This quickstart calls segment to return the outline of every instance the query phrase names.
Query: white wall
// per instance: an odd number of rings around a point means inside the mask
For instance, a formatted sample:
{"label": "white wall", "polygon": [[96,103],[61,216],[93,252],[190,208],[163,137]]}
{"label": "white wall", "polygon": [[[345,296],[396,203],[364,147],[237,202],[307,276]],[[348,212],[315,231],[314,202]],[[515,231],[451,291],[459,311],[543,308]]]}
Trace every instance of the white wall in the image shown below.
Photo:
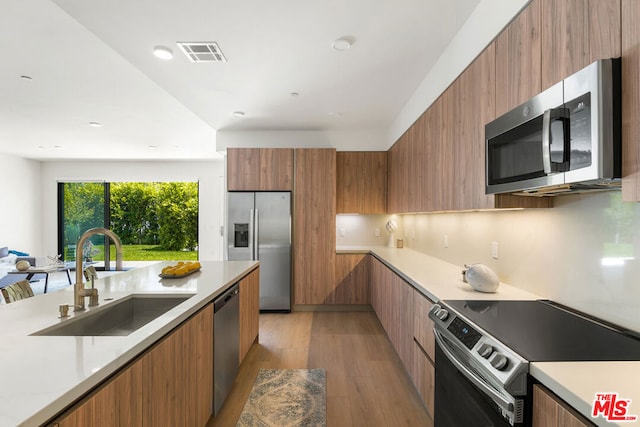
{"label": "white wall", "polygon": [[444,52],[405,105],[389,128],[387,137],[388,141],[386,148],[394,144],[400,137],[444,91],[490,43],[501,31],[531,0],[482,0],[460,30],[452,40]]}
{"label": "white wall", "polygon": [[[621,192],[608,192],[595,194],[563,196],[555,199],[555,207],[551,209],[508,211],[403,215],[406,246],[461,266],[472,263],[483,263],[494,269],[502,281],[639,332],[640,322],[640,204],[621,202]],[[492,259],[490,248],[493,241],[499,244],[499,260]],[[449,248],[443,246],[444,234],[448,236]]]}
{"label": "white wall", "polygon": [[2,171],[2,182],[0,194],[1,205],[0,212],[0,247],[7,246],[11,249],[29,253],[36,256],[41,253],[41,234],[42,228],[41,217],[46,210],[42,210],[41,199],[41,167],[40,162],[21,158],[6,154],[0,154],[0,171]]}
{"label": "white wall", "polygon": [[47,213],[43,218],[43,255],[53,255],[57,253],[57,182],[88,180],[116,182],[144,182],[199,181],[199,260],[221,260],[223,256],[220,228],[223,224],[224,194],[224,160],[214,160],[213,161],[169,162],[155,161],[151,162],[114,162],[84,161],[62,162],[42,162],[42,210]]}

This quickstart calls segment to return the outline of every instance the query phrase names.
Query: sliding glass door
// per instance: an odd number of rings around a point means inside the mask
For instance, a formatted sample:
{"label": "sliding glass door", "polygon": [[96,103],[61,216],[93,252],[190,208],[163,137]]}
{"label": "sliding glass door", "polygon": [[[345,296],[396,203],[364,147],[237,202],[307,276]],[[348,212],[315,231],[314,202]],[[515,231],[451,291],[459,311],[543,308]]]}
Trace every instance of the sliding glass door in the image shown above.
{"label": "sliding glass door", "polygon": [[83,248],[76,248],[77,241],[86,230],[97,227],[109,228],[109,184],[104,182],[66,182],[58,184],[58,252],[65,262],[75,262],[77,251],[82,251],[83,263],[94,263],[97,268],[104,268],[109,266],[109,247],[106,243],[106,237],[102,235],[94,235],[86,242]]}

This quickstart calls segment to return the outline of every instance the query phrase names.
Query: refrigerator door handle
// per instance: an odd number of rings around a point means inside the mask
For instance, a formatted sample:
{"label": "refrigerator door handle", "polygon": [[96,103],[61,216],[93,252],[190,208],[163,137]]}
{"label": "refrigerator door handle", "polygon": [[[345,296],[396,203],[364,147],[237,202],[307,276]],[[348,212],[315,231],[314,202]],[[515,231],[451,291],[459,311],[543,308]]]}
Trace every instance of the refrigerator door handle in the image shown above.
{"label": "refrigerator door handle", "polygon": [[248,239],[250,258],[251,260],[255,260],[255,226],[254,215],[255,217],[254,209],[250,209],[249,224],[249,234]]}
{"label": "refrigerator door handle", "polygon": [[260,259],[259,246],[259,210],[255,208],[255,223],[254,238],[255,242],[254,243],[255,253],[254,260],[258,260]]}

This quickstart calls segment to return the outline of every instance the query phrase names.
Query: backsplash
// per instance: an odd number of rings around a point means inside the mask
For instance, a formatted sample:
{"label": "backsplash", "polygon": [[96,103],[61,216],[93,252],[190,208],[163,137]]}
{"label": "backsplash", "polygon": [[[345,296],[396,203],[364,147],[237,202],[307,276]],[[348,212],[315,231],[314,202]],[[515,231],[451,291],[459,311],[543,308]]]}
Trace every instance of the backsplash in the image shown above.
{"label": "backsplash", "polygon": [[[360,245],[371,246],[387,246],[390,240],[391,235],[385,228],[387,222],[392,219],[398,223],[398,229],[394,234],[394,239],[403,237],[402,220],[399,216],[393,215],[360,215],[342,214],[336,216],[336,246],[356,246]],[[376,237],[376,228],[380,235]],[[345,235],[340,235],[342,230]]]}
{"label": "backsplash", "polygon": [[[640,246],[640,204],[621,202],[621,192],[614,191],[587,195],[573,195],[556,198],[553,209],[403,215],[399,217],[404,226],[405,246],[461,266],[471,263],[483,263],[495,270],[501,281],[523,289],[636,331],[640,332],[640,267],[635,248]],[[498,244],[498,259],[492,259],[492,242]],[[445,235],[448,245],[445,249]]]}

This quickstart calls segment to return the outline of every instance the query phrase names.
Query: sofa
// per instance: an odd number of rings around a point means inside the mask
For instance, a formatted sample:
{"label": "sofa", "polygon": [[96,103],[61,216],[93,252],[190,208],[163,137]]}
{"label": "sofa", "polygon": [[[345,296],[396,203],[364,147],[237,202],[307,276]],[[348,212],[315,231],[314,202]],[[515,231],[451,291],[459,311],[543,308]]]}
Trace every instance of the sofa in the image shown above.
{"label": "sofa", "polygon": [[29,262],[31,266],[36,266],[36,261],[35,257],[28,256],[27,254],[17,253],[17,251],[11,251],[6,247],[0,247],[0,288],[16,282],[24,278],[20,275],[11,275],[7,273],[15,269],[15,264],[19,261],[24,260]]}

